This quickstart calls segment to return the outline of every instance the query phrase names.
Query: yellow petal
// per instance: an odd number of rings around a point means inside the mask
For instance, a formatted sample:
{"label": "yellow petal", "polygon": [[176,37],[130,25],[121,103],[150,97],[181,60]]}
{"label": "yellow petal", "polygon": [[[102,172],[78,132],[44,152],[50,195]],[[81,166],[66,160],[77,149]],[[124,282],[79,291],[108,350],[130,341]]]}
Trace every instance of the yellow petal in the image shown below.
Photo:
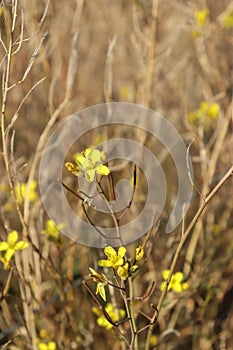
{"label": "yellow petal", "polygon": [[111,261],[109,260],[99,260],[98,263],[99,266],[104,267],[111,267],[112,265]]}
{"label": "yellow petal", "polygon": [[103,175],[107,176],[110,172],[110,170],[107,166],[103,165],[99,165],[96,169],[97,173]]}
{"label": "yellow petal", "polygon": [[122,258],[123,258],[126,252],[126,248],[122,246],[121,246],[118,251],[118,256]]}
{"label": "yellow petal", "polygon": [[186,282],[185,281],[182,285],[182,289],[185,291],[189,289],[190,287],[188,283]]}
{"label": "yellow petal", "polygon": [[4,251],[8,249],[9,247],[8,243],[6,242],[0,242],[0,251]]}
{"label": "yellow petal", "polygon": [[95,170],[93,169],[89,169],[91,170],[87,170],[85,173],[85,178],[86,178],[88,182],[93,182],[95,178]]}
{"label": "yellow petal", "polygon": [[102,314],[99,308],[98,308],[94,306],[95,307],[91,307],[93,308],[91,309],[93,313],[94,313],[98,316],[100,316]]}
{"label": "yellow petal", "polygon": [[75,160],[76,162],[79,166],[82,165],[82,164],[85,159],[84,155],[81,153],[80,154],[76,154],[75,156]]}
{"label": "yellow petal", "polygon": [[14,248],[16,252],[16,250],[22,250],[28,247],[29,246],[28,242],[22,241],[20,241],[16,243]]}
{"label": "yellow petal", "polygon": [[105,302],[106,300],[106,294],[105,289],[103,284],[99,283],[98,285],[97,283],[96,294],[100,294],[100,295]]}
{"label": "yellow petal", "polygon": [[202,112],[207,112],[207,111],[209,107],[208,103],[206,101],[202,101],[200,104],[200,108]]}
{"label": "yellow petal", "polygon": [[47,344],[40,342],[38,345],[38,350],[48,350],[47,345]]}
{"label": "yellow petal", "polygon": [[104,252],[107,257],[110,258],[112,256],[116,256],[117,254],[114,248],[110,246],[108,246],[104,248]]}
{"label": "yellow petal", "polygon": [[96,164],[100,161],[101,157],[101,152],[98,150],[93,150],[90,154],[88,158],[95,164]]}
{"label": "yellow petal", "polygon": [[47,350],[56,350],[56,343],[52,341],[50,341],[47,346]]}
{"label": "yellow petal", "polygon": [[9,262],[15,253],[15,250],[13,249],[8,249],[5,254],[4,256],[5,260]]}
{"label": "yellow petal", "polygon": [[216,103],[212,103],[209,107],[207,113],[207,114],[210,118],[215,119],[219,117],[220,109],[219,105]]}
{"label": "yellow petal", "polygon": [[181,283],[177,282],[173,284],[172,289],[174,291],[177,293],[183,292],[182,291],[182,287]]}
{"label": "yellow petal", "polygon": [[13,246],[17,240],[18,238],[18,234],[16,230],[13,231],[8,234],[8,242],[10,246]]}
{"label": "yellow petal", "polygon": [[166,283],[165,281],[161,283],[160,287],[160,291],[163,291],[165,289]]}
{"label": "yellow petal", "polygon": [[174,275],[175,282],[181,282],[183,280],[184,276],[182,272],[176,272]]}
{"label": "yellow petal", "polygon": [[123,280],[125,281],[128,277],[128,268],[129,266],[128,261],[125,265],[121,266],[118,267],[117,272],[118,276]]}
{"label": "yellow petal", "polygon": [[167,280],[170,273],[170,270],[167,269],[162,272],[162,276],[164,280]]}
{"label": "yellow petal", "polygon": [[84,152],[85,157],[88,157],[92,151],[91,148],[87,148]]}

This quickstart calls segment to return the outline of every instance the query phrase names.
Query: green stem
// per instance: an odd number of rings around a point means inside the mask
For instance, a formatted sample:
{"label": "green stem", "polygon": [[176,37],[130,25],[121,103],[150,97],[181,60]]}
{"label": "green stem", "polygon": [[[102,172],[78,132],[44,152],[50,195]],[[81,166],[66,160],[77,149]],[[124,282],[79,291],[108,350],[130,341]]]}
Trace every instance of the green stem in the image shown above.
{"label": "green stem", "polygon": [[130,296],[129,305],[130,317],[131,319],[133,331],[133,337],[131,346],[132,350],[138,350],[138,341],[137,328],[135,319],[134,314],[134,301],[133,296],[134,298],[133,287],[132,278],[130,277],[128,278],[129,288],[129,298]]}

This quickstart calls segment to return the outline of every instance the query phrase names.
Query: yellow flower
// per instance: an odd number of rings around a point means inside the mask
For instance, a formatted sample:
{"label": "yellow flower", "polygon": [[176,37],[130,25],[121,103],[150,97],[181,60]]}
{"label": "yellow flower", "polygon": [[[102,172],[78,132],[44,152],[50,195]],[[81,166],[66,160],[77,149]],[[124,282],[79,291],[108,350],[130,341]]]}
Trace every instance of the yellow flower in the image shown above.
{"label": "yellow flower", "polygon": [[199,27],[203,27],[206,23],[207,19],[209,15],[209,11],[207,8],[200,11],[197,11],[195,14],[195,16],[196,22]]}
{"label": "yellow flower", "polygon": [[233,28],[233,12],[231,13],[230,13],[224,18],[223,23],[223,27],[227,29],[229,29]]}
{"label": "yellow flower", "polygon": [[135,257],[136,261],[140,261],[144,255],[144,250],[142,246],[140,246],[136,248]]}
{"label": "yellow flower", "polygon": [[106,260],[100,260],[98,261],[98,265],[104,267],[109,267],[118,268],[118,267],[123,265],[124,263],[124,259],[123,259],[126,252],[126,251],[125,247],[121,246],[118,250],[118,254],[115,250],[115,249],[110,246],[109,246],[104,249],[104,252],[108,259]]}
{"label": "yellow flower", "polygon": [[55,350],[57,349],[56,344],[55,342],[51,341],[47,343],[39,342],[38,345],[38,350]]}
{"label": "yellow flower", "polygon": [[[115,311],[113,305],[110,303],[108,303],[105,307],[105,311],[106,311],[113,322],[117,322],[125,317],[125,310],[121,309],[118,310],[118,312]],[[97,319],[97,323],[100,327],[104,327],[108,330],[112,328],[113,326],[105,317],[101,310],[96,307],[93,307],[92,310],[98,317]],[[118,317],[119,314],[119,319]]]}
{"label": "yellow flower", "polygon": [[[176,273],[172,275],[171,280],[168,287],[168,291],[171,290],[172,290],[177,293],[179,293],[185,290],[189,289],[189,284],[186,282],[182,283],[184,276],[182,272],[176,272]],[[162,272],[162,276],[164,280],[164,282],[162,282],[160,286],[160,290],[163,291],[166,285],[166,282],[170,273],[170,270],[165,270]]]}
{"label": "yellow flower", "polygon": [[216,103],[211,103],[213,104],[209,104],[207,112],[207,116],[212,119],[215,119],[219,117],[220,109],[219,105]]}
{"label": "yellow flower", "polygon": [[61,230],[64,226],[64,224],[60,224],[56,226],[55,222],[52,220],[47,220],[46,224],[46,228],[40,232],[45,235],[48,239],[50,241],[56,242],[60,240],[60,234],[59,230]]}
{"label": "yellow flower", "polygon": [[[16,197],[20,204],[22,204],[25,199],[27,190],[27,184],[25,183],[20,183],[15,185],[15,193]],[[37,192],[36,194],[37,182],[34,180],[30,183],[29,188],[29,201],[32,203],[36,201],[38,197]]]}
{"label": "yellow flower", "polygon": [[127,280],[129,273],[129,264],[127,261],[123,266],[119,266],[117,270],[117,273],[120,278],[125,281],[126,280]]}
{"label": "yellow flower", "polygon": [[0,257],[0,261],[4,264],[4,269],[8,269],[10,268],[10,264],[9,263],[11,259],[14,255],[17,250],[22,250],[28,247],[28,243],[24,241],[18,241],[17,243],[18,237],[18,232],[14,230],[8,234],[8,237],[7,242],[0,242],[0,251],[5,251],[5,253],[4,255]]}
{"label": "yellow flower", "polygon": [[100,274],[96,271],[90,267],[89,268],[90,272],[91,270],[91,274],[89,275],[93,280],[96,284],[97,282],[96,294],[100,294],[100,295],[105,302],[106,300],[106,296],[105,287],[108,283],[107,279],[106,279],[105,275],[101,274]]}
{"label": "yellow flower", "polygon": [[209,103],[206,101],[202,101],[200,104],[198,109],[193,112],[189,112],[187,116],[189,122],[192,124],[197,126],[202,125],[207,129],[212,123],[212,121],[217,119],[219,117],[220,113],[220,108],[219,104],[215,103]]}
{"label": "yellow flower", "polygon": [[98,174],[107,176],[110,172],[109,168],[101,163],[101,162],[105,160],[105,153],[95,149],[93,151],[91,148],[87,148],[84,152],[73,155],[77,165],[74,164],[70,162],[65,163],[66,168],[76,176],[83,176],[86,178],[88,182],[93,182],[95,178],[96,174]]}

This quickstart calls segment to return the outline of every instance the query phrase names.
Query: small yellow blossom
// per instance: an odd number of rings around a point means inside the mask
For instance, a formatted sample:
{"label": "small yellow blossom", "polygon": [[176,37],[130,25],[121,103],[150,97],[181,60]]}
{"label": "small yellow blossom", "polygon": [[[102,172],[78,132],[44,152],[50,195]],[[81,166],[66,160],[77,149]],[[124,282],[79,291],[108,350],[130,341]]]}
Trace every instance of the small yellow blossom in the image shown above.
{"label": "small yellow blossom", "polygon": [[[172,275],[171,280],[168,287],[168,291],[171,290],[172,290],[177,293],[179,293],[185,290],[189,289],[189,284],[186,282],[182,283],[184,276],[182,272],[176,272],[176,273]],[[165,270],[162,272],[162,276],[164,280],[164,282],[162,282],[160,286],[160,290],[163,291],[166,286],[166,282],[170,273],[170,270]]]}
{"label": "small yellow blossom", "polygon": [[90,272],[91,270],[91,274],[89,275],[93,280],[96,284],[97,282],[96,294],[100,294],[100,295],[105,302],[106,300],[106,296],[105,287],[108,283],[108,281],[104,274],[101,274],[96,271],[90,267],[89,268]]}
{"label": "small yellow blossom", "polygon": [[233,28],[233,12],[231,13],[230,13],[224,18],[223,23],[223,27],[227,29],[229,29]]}
{"label": "small yellow blossom", "polygon": [[199,27],[203,27],[205,25],[209,15],[209,11],[206,7],[206,9],[204,9],[200,11],[195,12],[195,16],[196,22]]}
{"label": "small yellow blossom", "polygon": [[60,239],[60,232],[59,232],[64,226],[64,224],[62,224],[56,225],[54,221],[52,220],[47,220],[46,224],[46,228],[40,232],[43,234],[47,237],[49,241],[58,242]]}
{"label": "small yellow blossom", "polygon": [[135,257],[136,261],[139,261],[143,258],[144,254],[144,250],[142,246],[140,246],[136,248]]}
{"label": "small yellow blossom", "polygon": [[[106,311],[113,322],[117,322],[125,317],[125,310],[121,309],[120,309],[116,311],[111,303],[108,303],[105,307],[105,311]],[[98,317],[97,319],[97,323],[100,327],[104,327],[108,330],[110,330],[113,326],[105,317],[101,310],[96,307],[93,307],[92,310]],[[119,315],[119,319],[118,317]]]}
{"label": "small yellow blossom", "polygon": [[113,247],[109,246],[104,249],[104,252],[108,259],[106,260],[100,260],[98,261],[98,265],[104,267],[109,267],[118,268],[118,267],[123,265],[124,263],[124,256],[126,252],[126,248],[122,246],[118,249],[118,254]]}
{"label": "small yellow blossom", "polygon": [[11,259],[14,255],[17,250],[22,250],[28,247],[28,242],[22,241],[18,241],[17,243],[18,237],[18,232],[14,230],[8,234],[8,237],[7,242],[3,241],[4,242],[0,242],[0,252],[5,251],[4,255],[2,255],[0,256],[0,260],[4,265],[4,269],[6,269],[6,270],[10,268],[10,264],[9,264]]}
{"label": "small yellow blossom", "polygon": [[74,156],[75,161],[77,165],[74,164],[70,162],[65,163],[66,168],[76,176],[84,176],[88,182],[93,182],[95,178],[96,174],[104,175],[107,176],[110,172],[109,168],[101,163],[105,160],[105,153],[100,151],[96,149],[87,148],[84,152],[76,154]]}
{"label": "small yellow blossom", "polygon": [[119,266],[117,270],[117,273],[120,278],[125,281],[126,280],[127,280],[129,273],[129,264],[127,261],[123,266]]}
{"label": "small yellow blossom", "polygon": [[202,101],[200,104],[198,109],[193,112],[189,112],[187,116],[187,118],[190,124],[192,124],[196,126],[203,125],[206,129],[211,125],[214,120],[218,119],[218,118],[220,114],[220,108],[219,104],[215,103],[209,103],[206,101]]}
{"label": "small yellow blossom", "polygon": [[39,342],[38,345],[38,350],[55,350],[57,349],[56,344],[54,341],[51,341],[46,343],[42,342]]}
{"label": "small yellow blossom", "polygon": [[[15,185],[15,193],[16,197],[20,204],[22,204],[25,199],[27,190],[27,184],[25,183],[19,183]],[[36,191],[37,186],[37,182],[34,180],[30,183],[29,188],[29,200],[32,204],[34,202],[38,199],[38,195]]]}

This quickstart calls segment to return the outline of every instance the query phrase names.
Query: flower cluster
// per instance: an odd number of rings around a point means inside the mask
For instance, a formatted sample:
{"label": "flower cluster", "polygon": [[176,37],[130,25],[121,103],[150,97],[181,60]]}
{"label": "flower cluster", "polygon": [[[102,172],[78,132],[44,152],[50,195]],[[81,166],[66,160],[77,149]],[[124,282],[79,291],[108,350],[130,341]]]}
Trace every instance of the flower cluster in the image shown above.
{"label": "flower cluster", "polygon": [[196,126],[204,125],[202,126],[207,129],[208,129],[214,120],[218,119],[218,118],[220,114],[220,109],[219,104],[215,103],[209,103],[206,101],[202,101],[204,102],[201,102],[198,109],[192,112],[189,112],[187,116],[188,121],[192,124]]}
{"label": "flower cluster", "polygon": [[[171,290],[172,290],[177,293],[179,293],[181,292],[189,289],[189,285],[187,282],[183,282],[184,276],[182,272],[177,272],[172,275],[170,282],[168,286],[168,291]],[[169,276],[170,272],[171,271],[167,269],[162,272],[162,276],[164,280],[161,284],[160,286],[160,290],[163,291],[166,286],[167,280]]]}
{"label": "flower cluster", "polygon": [[[135,273],[138,268],[137,262],[141,260],[144,254],[144,249],[140,246],[136,248],[135,252],[135,256],[131,264],[129,261],[126,261],[125,256],[126,252],[126,248],[122,246],[116,251],[113,247],[109,246],[104,249],[104,252],[108,259],[98,261],[98,265],[102,267],[113,268],[122,281],[126,281],[131,274]],[[105,286],[110,283],[104,274],[99,273],[92,268],[89,268],[91,274],[89,275],[93,280],[93,282],[97,283],[96,294],[100,295],[105,302],[106,298]]]}
{"label": "flower cluster", "polygon": [[[125,310],[121,309],[119,309],[116,311],[111,303],[107,303],[106,307],[105,305],[105,310],[113,322],[117,322],[125,317]],[[100,327],[104,327],[108,330],[112,328],[113,326],[106,318],[102,312],[101,311],[101,310],[96,307],[93,307],[92,310],[98,317],[97,319],[97,323]]]}
{"label": "flower cluster", "polygon": [[8,234],[7,242],[3,241],[4,242],[0,242],[0,251],[6,253],[0,255],[0,260],[4,265],[4,269],[6,270],[10,268],[10,262],[12,258],[17,250],[22,250],[28,247],[28,243],[24,241],[18,241],[18,232],[14,230]]}
{"label": "flower cluster", "polygon": [[80,153],[74,155],[74,157],[76,164],[72,163],[73,162],[68,162],[65,164],[66,168],[76,176],[81,176],[85,177],[88,182],[93,182],[97,174],[103,175],[107,176],[110,172],[109,168],[101,163],[105,160],[105,153],[95,149],[87,148],[84,152]]}
{"label": "flower cluster", "polygon": [[38,350],[56,350],[57,348],[56,344],[55,342],[50,340],[51,338],[51,337],[46,329],[41,329],[39,333],[39,338],[37,338],[37,346]]}

